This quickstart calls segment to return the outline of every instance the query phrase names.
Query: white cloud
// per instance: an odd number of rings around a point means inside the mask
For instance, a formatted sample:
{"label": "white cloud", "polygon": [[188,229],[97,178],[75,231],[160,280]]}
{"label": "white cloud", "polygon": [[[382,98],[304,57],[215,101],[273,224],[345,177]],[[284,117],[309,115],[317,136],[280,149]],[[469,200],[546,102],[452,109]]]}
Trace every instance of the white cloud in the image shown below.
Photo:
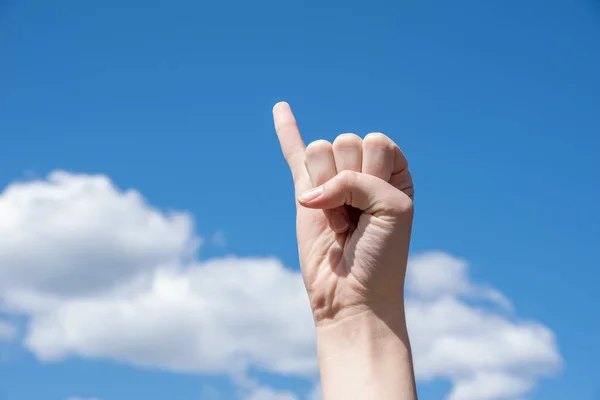
{"label": "white cloud", "polygon": [[434,300],[449,296],[454,297],[459,296],[474,299],[487,300],[507,310],[513,309],[511,303],[503,294],[492,288],[481,285],[475,284],[468,279],[468,263],[464,260],[439,252],[430,252],[411,258],[412,267],[407,270],[407,289],[409,296],[414,296],[428,300]]}
{"label": "white cloud", "polygon": [[407,284],[409,295],[407,302],[407,315],[417,377],[423,380],[438,378],[450,379],[454,384],[449,399],[454,400],[478,399],[483,400],[512,399],[530,389],[538,378],[554,373],[561,362],[553,333],[546,327],[537,322],[515,320],[489,307],[479,306],[464,301],[462,297],[482,297],[496,302],[505,308],[509,303],[502,294],[494,290],[476,285],[468,280],[466,263],[442,253],[428,253],[412,259],[409,268]]}
{"label": "white cloud", "polygon": [[480,372],[472,375],[468,378],[458,380],[454,386],[449,396],[449,400],[476,399],[516,399],[533,387],[534,383],[532,379],[525,377],[520,377],[515,374]]}
{"label": "white cloud", "polygon": [[45,180],[15,183],[6,188],[0,197],[0,290],[10,288],[32,288],[51,292],[68,293],[86,293],[103,290],[122,280],[165,263],[178,261],[189,256],[196,250],[197,240],[193,235],[193,227],[190,216],[184,213],[163,213],[147,205],[136,191],[119,192],[105,176],[74,175],[58,171],[53,173]]}
{"label": "white cloud", "polygon": [[0,342],[5,341],[9,341],[15,338],[17,333],[16,328],[10,323],[6,321],[0,320]]}
{"label": "white cloud", "polygon": [[[0,195],[0,283],[0,297],[6,309],[30,316],[24,344],[43,361],[56,361],[72,356],[102,359],[179,371],[239,374],[251,365],[277,373],[314,377],[317,371],[312,322],[301,277],[274,259],[229,257],[199,263],[192,254],[198,242],[188,213],[164,213],[149,206],[135,191],[118,191],[106,177],[77,175],[57,171],[46,180],[14,184]],[[539,322],[518,320],[512,313],[510,301],[493,288],[476,284],[469,279],[467,262],[437,251],[411,259],[407,291],[407,312],[418,380],[447,379],[453,383],[449,400],[497,400],[519,398],[535,385],[538,379],[554,372],[561,362],[552,332]],[[292,394],[257,386],[245,392],[250,399],[294,399]]]}
{"label": "white cloud", "polygon": [[296,273],[284,268],[277,260],[228,258],[191,266],[183,270],[176,267],[157,269],[151,278],[120,287],[101,295],[40,302],[51,305],[48,309],[36,309],[30,324],[25,345],[43,360],[54,361],[71,355],[118,360],[137,365],[147,365],[179,371],[202,372],[234,372],[253,364],[274,372],[296,374],[312,374],[316,368],[312,319],[306,307],[306,293]]}

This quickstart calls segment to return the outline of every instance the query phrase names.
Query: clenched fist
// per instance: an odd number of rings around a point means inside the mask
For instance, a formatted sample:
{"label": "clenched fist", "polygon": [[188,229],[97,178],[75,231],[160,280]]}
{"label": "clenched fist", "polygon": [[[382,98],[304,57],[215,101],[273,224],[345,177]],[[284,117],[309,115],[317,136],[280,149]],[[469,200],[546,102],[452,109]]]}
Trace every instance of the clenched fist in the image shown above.
{"label": "clenched fist", "polygon": [[301,267],[316,325],[334,321],[366,311],[403,313],[403,288],[413,216],[413,185],[407,161],[397,145],[382,133],[371,133],[363,139],[353,134],[339,135],[332,144],[321,139],[305,146],[294,117],[288,104],[279,102],[274,108],[274,121],[282,150],[292,172],[297,198],[297,235]]}

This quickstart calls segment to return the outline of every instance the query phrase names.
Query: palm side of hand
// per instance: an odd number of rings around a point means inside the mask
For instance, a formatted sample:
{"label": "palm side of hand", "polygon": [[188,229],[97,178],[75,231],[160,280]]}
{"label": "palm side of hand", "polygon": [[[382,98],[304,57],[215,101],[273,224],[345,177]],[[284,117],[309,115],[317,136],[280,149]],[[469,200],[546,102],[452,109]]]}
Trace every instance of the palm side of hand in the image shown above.
{"label": "palm side of hand", "polygon": [[313,209],[297,202],[297,236],[301,267],[316,322],[337,318],[349,312],[357,312],[362,307],[378,301],[400,301],[403,294],[405,260],[407,256],[412,220],[412,183],[405,158],[395,144],[383,134],[370,134],[363,140],[352,134],[341,135],[331,144],[325,141],[314,142],[305,147],[288,104],[280,103],[274,109],[275,122],[282,149],[292,171],[297,195],[315,187],[323,185],[335,178],[339,181],[349,180],[356,172],[377,178],[384,191],[394,191],[396,208],[401,211],[390,215],[367,212],[349,206],[350,201],[346,200],[344,205]]}

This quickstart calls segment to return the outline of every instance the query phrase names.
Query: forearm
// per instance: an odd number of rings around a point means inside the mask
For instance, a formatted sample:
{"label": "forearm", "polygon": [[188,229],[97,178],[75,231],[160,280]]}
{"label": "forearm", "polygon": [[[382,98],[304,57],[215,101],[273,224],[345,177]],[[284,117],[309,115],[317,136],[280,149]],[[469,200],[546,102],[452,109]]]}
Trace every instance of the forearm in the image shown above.
{"label": "forearm", "polygon": [[390,400],[417,400],[411,352],[404,316],[404,310],[396,312],[377,315],[372,312],[365,312],[334,323],[322,324],[317,327],[317,338],[319,362],[323,395],[323,400],[362,400],[367,399]]}

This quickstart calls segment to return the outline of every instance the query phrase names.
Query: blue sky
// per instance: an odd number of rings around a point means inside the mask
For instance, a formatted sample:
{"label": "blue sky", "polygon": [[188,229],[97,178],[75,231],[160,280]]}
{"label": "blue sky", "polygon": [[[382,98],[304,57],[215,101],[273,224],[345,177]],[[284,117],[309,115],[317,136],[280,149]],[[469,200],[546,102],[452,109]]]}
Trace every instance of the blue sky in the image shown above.
{"label": "blue sky", "polygon": [[[374,2],[226,2],[109,0],[101,2],[0,0],[0,181],[3,187],[19,181],[45,180],[52,171],[64,170],[83,178],[100,173],[121,189],[134,189],[160,211],[183,210],[201,241],[198,263],[233,256],[240,260],[277,260],[295,273],[297,269],[291,180],[272,128],[271,106],[283,99],[293,106],[306,140],[331,139],[342,132],[385,132],[397,142],[409,158],[416,187],[416,215],[413,242],[414,255],[436,250],[468,261],[470,280],[495,288],[514,304],[509,321],[535,321],[553,332],[562,361],[555,372],[535,382],[526,399],[595,399],[600,397],[598,262],[600,212],[597,206],[600,111],[600,3],[589,0]],[[184,372],[155,363],[144,364],[116,351],[80,346],[58,361],[43,360],[41,345],[27,345],[37,311],[15,311],[7,307],[1,317],[17,332],[0,344],[0,400],[95,398],[102,400],[161,399],[235,398],[241,380],[220,368]],[[314,381],[298,374],[274,373],[269,366],[250,364],[248,375],[258,384],[304,397]],[[0,277],[10,283],[0,287],[0,300],[16,286],[43,293],[42,284],[18,279],[12,249],[0,253]],[[451,386],[446,379],[420,383],[422,399],[441,399]],[[69,280],[70,274],[52,276],[54,258],[36,264],[53,278]],[[39,242],[23,242],[30,252],[42,252]],[[119,332],[105,344],[116,350]],[[15,226],[5,223],[0,232],[16,232]],[[66,302],[70,294],[47,292]],[[6,250],[13,242],[1,235]]]}

